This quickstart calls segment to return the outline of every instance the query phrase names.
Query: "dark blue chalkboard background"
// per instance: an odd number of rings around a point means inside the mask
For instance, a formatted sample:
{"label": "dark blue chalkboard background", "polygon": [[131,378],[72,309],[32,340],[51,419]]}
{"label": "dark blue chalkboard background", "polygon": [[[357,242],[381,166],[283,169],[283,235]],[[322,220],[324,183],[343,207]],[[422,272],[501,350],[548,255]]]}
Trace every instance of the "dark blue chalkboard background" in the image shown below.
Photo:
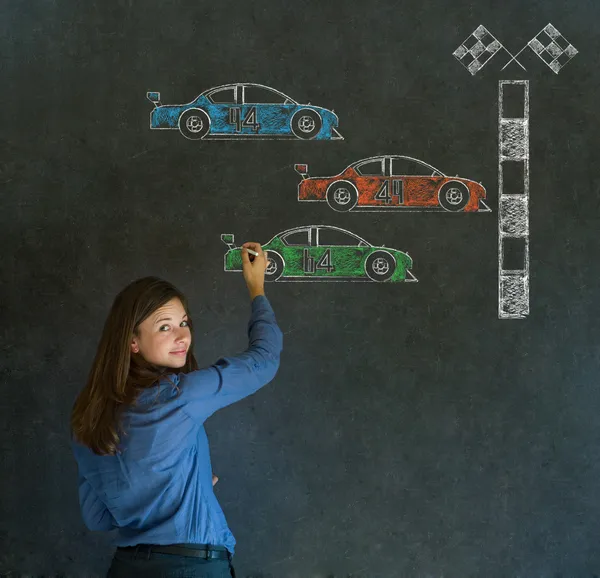
{"label": "dark blue chalkboard background", "polygon": [[[69,448],[68,421],[73,400],[84,383],[113,296],[132,279],[151,274],[171,280],[189,296],[198,334],[196,353],[202,365],[245,348],[249,301],[241,274],[223,272],[222,232],[263,243],[282,230],[306,224],[332,224],[411,254],[418,283],[271,283],[266,289],[286,339],[277,379],[255,395],[217,413],[206,423],[214,469],[220,480],[215,490],[237,541],[234,563],[240,577],[333,578],[594,576],[600,574],[599,534],[600,422],[598,319],[600,312],[598,133],[598,5],[592,2],[466,1],[343,2],[139,1],[95,2],[6,0],[0,7],[0,248],[1,443],[0,574],[10,576],[104,576],[113,553],[109,535],[88,532],[80,517],[75,463]],[[356,160],[379,154],[404,154],[485,184],[492,213],[476,214],[420,213],[337,214],[325,204],[298,204],[296,163],[308,163],[312,175],[334,175]],[[255,82],[274,87],[297,100],[335,109],[345,141],[204,142],[186,140],[176,131],[150,131],[148,91],[160,91],[163,103],[187,103],[207,88],[231,82]],[[530,80],[531,226],[531,315],[522,321],[497,319],[497,246],[498,80]],[[557,76],[529,50],[520,55],[527,72],[500,54],[473,77],[451,54],[482,23],[514,54],[550,21],[580,52]]]}

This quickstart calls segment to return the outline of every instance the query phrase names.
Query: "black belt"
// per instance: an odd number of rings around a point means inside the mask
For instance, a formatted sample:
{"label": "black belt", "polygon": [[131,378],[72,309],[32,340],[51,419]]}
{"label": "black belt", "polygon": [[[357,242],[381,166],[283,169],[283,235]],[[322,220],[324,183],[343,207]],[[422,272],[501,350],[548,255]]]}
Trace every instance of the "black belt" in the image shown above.
{"label": "black belt", "polygon": [[232,559],[227,547],[204,544],[178,544],[166,545],[144,544],[137,544],[139,545],[124,547],[117,547],[117,550],[139,553],[147,554],[148,556],[152,553],[160,553],[200,558],[208,560],[215,559]]}

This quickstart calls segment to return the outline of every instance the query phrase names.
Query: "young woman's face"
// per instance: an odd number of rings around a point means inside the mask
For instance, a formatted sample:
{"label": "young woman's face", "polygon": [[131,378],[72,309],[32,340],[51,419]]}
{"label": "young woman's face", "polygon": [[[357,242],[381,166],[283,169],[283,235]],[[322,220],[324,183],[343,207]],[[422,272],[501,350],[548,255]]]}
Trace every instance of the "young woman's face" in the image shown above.
{"label": "young woman's face", "polygon": [[191,333],[187,321],[188,317],[182,304],[178,298],[174,298],[163,306],[159,308],[141,323],[139,327],[139,335],[133,337],[131,345],[131,352],[141,354],[144,359],[150,363],[160,366],[175,368],[181,368],[185,363],[188,350],[191,344]]}

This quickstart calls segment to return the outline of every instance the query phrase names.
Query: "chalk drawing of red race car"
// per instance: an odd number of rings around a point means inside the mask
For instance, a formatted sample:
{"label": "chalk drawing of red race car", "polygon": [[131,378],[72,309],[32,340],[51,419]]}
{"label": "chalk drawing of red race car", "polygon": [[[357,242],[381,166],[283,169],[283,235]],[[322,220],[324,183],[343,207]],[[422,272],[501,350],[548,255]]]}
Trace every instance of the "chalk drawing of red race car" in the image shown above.
{"label": "chalk drawing of red race car", "polygon": [[488,212],[492,210],[485,204],[486,190],[481,183],[460,177],[448,176],[427,163],[410,157],[395,155],[383,155],[360,160],[350,165],[338,175],[329,177],[309,177],[307,164],[297,164],[293,167],[303,177],[298,186],[298,201],[326,201],[332,209],[342,212],[353,210],[373,210],[378,211],[395,210],[444,210],[452,212]]}

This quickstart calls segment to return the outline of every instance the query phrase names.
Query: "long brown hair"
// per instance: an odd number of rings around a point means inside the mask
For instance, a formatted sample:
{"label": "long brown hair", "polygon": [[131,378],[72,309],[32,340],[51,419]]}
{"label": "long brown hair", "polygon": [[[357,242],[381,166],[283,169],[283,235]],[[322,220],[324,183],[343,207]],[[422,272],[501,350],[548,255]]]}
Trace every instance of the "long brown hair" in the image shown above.
{"label": "long brown hair", "polygon": [[132,282],[117,295],[106,320],[94,360],[85,386],[79,394],[73,406],[71,417],[71,433],[79,443],[85,445],[98,455],[116,455],[120,441],[119,430],[126,435],[122,429],[121,415],[126,406],[135,403],[139,394],[145,389],[151,387],[174,370],[147,363],[140,354],[133,354],[130,347],[133,336],[138,334],[140,324],[150,315],[173,298],[179,298],[187,314],[192,339],[185,363],[177,372],[184,373],[197,369],[198,365],[192,351],[193,339],[193,326],[186,298],[178,289],[168,282],[156,277],[145,277]]}

